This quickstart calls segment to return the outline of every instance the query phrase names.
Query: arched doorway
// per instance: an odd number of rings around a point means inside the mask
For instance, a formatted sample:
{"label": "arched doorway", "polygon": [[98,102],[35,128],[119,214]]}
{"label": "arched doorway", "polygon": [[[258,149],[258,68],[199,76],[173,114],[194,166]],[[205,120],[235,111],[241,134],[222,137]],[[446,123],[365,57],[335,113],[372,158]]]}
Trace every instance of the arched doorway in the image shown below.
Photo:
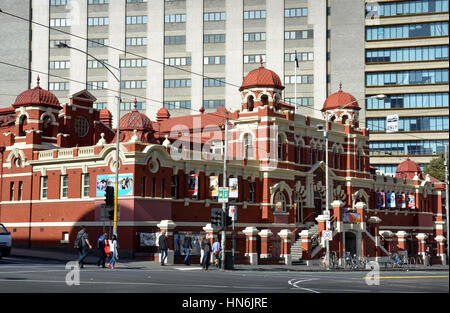
{"label": "arched doorway", "polygon": [[356,254],[357,254],[356,239],[356,235],[352,232],[346,232],[345,235],[345,251],[350,253],[352,256]]}

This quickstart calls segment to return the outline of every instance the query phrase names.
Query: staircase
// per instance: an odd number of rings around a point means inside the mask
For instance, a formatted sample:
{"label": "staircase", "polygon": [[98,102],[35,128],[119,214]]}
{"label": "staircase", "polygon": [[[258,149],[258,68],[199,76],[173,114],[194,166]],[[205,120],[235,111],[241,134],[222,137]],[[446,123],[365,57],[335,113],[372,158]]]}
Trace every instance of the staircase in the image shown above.
{"label": "staircase", "polygon": [[[302,239],[300,238],[299,237],[291,247],[291,251],[292,261],[295,262],[299,262],[302,258]],[[315,224],[309,228],[308,231],[309,233],[314,234],[318,234],[318,226],[319,225]]]}

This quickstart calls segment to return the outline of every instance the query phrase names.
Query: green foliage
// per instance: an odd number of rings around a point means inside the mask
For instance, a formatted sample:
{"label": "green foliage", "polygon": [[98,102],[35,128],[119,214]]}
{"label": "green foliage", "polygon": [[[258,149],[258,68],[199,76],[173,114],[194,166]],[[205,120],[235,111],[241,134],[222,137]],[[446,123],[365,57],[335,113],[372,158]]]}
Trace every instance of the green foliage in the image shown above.
{"label": "green foliage", "polygon": [[442,153],[439,158],[433,159],[424,169],[424,175],[429,174],[434,177],[443,182],[444,182],[445,178],[445,169],[444,160],[444,156]]}

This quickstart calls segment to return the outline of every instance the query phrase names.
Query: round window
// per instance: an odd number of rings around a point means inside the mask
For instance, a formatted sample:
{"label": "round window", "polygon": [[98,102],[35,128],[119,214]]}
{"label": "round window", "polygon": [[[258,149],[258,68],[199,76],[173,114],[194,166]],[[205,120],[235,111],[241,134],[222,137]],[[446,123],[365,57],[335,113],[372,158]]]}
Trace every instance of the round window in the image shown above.
{"label": "round window", "polygon": [[89,130],[89,123],[87,119],[83,117],[77,117],[74,122],[74,130],[76,134],[80,137],[84,137],[88,134]]}

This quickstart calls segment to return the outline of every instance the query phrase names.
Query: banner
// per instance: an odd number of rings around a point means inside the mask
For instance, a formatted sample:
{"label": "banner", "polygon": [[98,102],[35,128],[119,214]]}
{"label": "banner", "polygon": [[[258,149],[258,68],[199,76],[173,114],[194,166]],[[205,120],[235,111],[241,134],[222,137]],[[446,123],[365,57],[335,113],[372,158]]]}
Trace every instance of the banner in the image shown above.
{"label": "banner", "polygon": [[238,198],[238,178],[229,178],[229,198]]}
{"label": "banner", "polygon": [[386,120],[386,133],[394,133],[399,131],[399,126],[398,128],[399,120],[399,115],[397,114],[393,114],[391,115],[387,115]]}
{"label": "banner", "polygon": [[199,175],[195,174],[191,174],[188,178],[188,186],[187,195],[190,196],[197,196],[198,194],[198,183]]}
{"label": "banner", "polygon": [[407,203],[406,196],[407,195],[403,194],[401,196],[401,208],[405,209],[407,207]]}
{"label": "banner", "polygon": [[160,233],[159,232],[157,233],[140,233],[140,246],[158,246],[157,240],[159,237]]}
{"label": "banner", "polygon": [[416,209],[415,200],[415,195],[411,194],[409,195],[408,196],[408,203],[407,205],[408,209]]}
{"label": "banner", "polygon": [[387,201],[388,207],[389,208],[393,209],[396,208],[396,194],[394,193],[388,193],[386,197]]}
{"label": "banner", "polygon": [[378,192],[376,195],[376,207],[379,208],[385,208],[386,205],[385,204],[386,196],[384,192]]}
{"label": "banner", "polygon": [[[133,195],[133,176],[132,172],[127,174],[119,174],[118,195],[121,196],[129,195]],[[96,182],[96,196],[98,197],[105,196],[105,191],[107,186],[115,187],[115,174],[111,174],[107,175],[97,175]]]}
{"label": "banner", "polygon": [[[175,233],[174,236],[174,254],[177,255],[185,255],[186,251],[184,247],[184,240],[186,233]],[[203,235],[199,233],[194,233],[190,235],[191,239],[192,249],[190,254],[193,255],[200,255],[201,253],[201,238]]]}
{"label": "banner", "polygon": [[210,176],[209,192],[209,196],[212,197],[218,197],[219,183],[219,177],[217,176]]}
{"label": "banner", "polygon": [[346,223],[360,223],[361,221],[361,217],[359,213],[353,212],[352,212],[350,208],[343,208],[343,222]]}

